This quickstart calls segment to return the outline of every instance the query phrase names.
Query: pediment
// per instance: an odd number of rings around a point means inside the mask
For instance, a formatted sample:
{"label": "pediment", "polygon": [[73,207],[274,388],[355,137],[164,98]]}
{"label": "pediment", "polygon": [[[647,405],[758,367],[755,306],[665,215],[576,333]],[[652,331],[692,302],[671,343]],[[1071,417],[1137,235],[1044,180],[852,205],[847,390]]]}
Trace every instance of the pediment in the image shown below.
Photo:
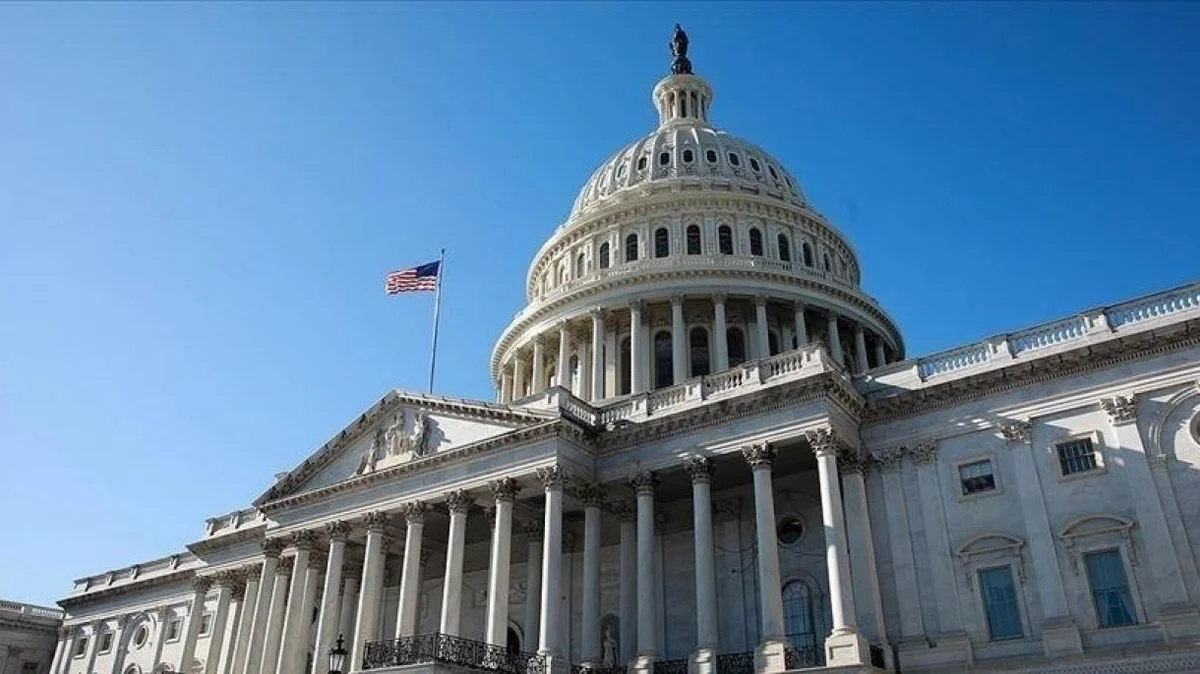
{"label": "pediment", "polygon": [[1116,515],[1101,514],[1084,516],[1073,520],[1065,526],[1058,536],[1066,541],[1086,536],[1108,534],[1126,534],[1134,527],[1134,521],[1128,518]]}
{"label": "pediment", "polygon": [[546,421],[553,415],[492,403],[392,391],[384,397],[298,466],[284,475],[254,502],[255,506],[286,497],[314,490],[443,452]]}
{"label": "pediment", "polygon": [[972,537],[965,542],[956,550],[956,554],[962,559],[968,559],[974,556],[1003,552],[1013,554],[1019,553],[1025,544],[1024,539],[1000,533],[987,533]]}

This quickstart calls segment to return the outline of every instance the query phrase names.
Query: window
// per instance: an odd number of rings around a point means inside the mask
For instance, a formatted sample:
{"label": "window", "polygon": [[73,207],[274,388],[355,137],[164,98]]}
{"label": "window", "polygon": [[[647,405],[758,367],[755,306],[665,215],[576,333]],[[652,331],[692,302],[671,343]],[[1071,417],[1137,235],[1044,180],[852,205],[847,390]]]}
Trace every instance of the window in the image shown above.
{"label": "window", "polygon": [[745,342],[743,332],[738,328],[727,328],[728,365],[732,367],[745,363],[746,357]]}
{"label": "window", "polygon": [[779,253],[779,259],[786,262],[791,262],[790,247],[788,239],[784,234],[778,234],[777,241]]}
{"label": "window", "polygon": [[733,254],[733,242],[731,228],[725,225],[721,225],[718,229],[718,238],[719,252],[722,254]]}
{"label": "window", "polygon": [[706,159],[709,163],[715,163],[718,161],[718,157],[716,151],[708,148],[705,155]]}
{"label": "window", "polygon": [[659,158],[659,165],[664,166],[670,164],[670,153],[665,151],[660,153]]}
{"label": "window", "polygon": [[604,270],[610,266],[610,253],[609,244],[606,242],[599,247],[599,267]]}
{"label": "window", "polygon": [[794,515],[790,515],[783,518],[779,523],[777,527],[777,538],[780,543],[784,545],[793,545],[799,541],[803,536],[804,532],[804,525],[803,520],[799,517]]}
{"label": "window", "polygon": [[22,663],[22,674],[36,674],[38,667],[38,663],[26,661]]}
{"label": "window", "polygon": [[740,166],[740,159],[738,155],[732,152],[728,154],[729,163],[734,167]]}
{"label": "window", "polygon": [[774,167],[770,165],[768,165],[768,169],[770,174],[772,178],[777,180],[778,176],[776,171]]}
{"label": "window", "polygon": [[751,228],[749,232],[750,254],[756,256],[763,256],[763,242],[761,232],[756,228]]}
{"label": "window", "polygon": [[98,644],[98,653],[106,653],[110,651],[112,647],[113,637],[113,632],[107,631],[100,634]]}
{"label": "window", "polygon": [[[569,377],[566,386],[573,391],[578,391],[581,387],[581,383],[579,365],[579,359],[577,355],[571,355],[569,363]],[[314,606],[314,612],[318,611]]]}
{"label": "window", "polygon": [[691,374],[694,377],[710,374],[708,334],[706,330],[696,326],[689,332],[689,339]]}
{"label": "window", "polygon": [[686,231],[686,242],[687,254],[692,255],[697,255],[701,253],[701,235],[699,226],[695,225],[689,225]]}
{"label": "window", "polygon": [[673,385],[673,358],[672,337],[670,333],[665,331],[659,331],[654,338],[655,380],[655,389]]}
{"label": "window", "polygon": [[626,165],[622,162],[618,167],[617,172],[617,178],[622,178],[625,174],[626,169]]}
{"label": "window", "polygon": [[149,628],[145,625],[141,625],[135,632],[133,638],[133,643],[135,647],[143,647],[148,640],[149,634]]}
{"label": "window", "polygon": [[808,243],[802,243],[802,250],[803,262],[806,266],[811,267],[813,266],[813,261],[812,250]]}
{"label": "window", "polygon": [[689,149],[685,149],[682,154],[683,160],[686,163],[692,163],[694,159],[694,154],[693,150]]}
{"label": "window", "polygon": [[659,258],[668,256],[670,254],[669,231],[665,228],[660,228],[655,231],[654,243],[655,247],[655,257]]}
{"label": "window", "polygon": [[979,570],[980,591],[990,637],[992,641],[1021,637],[1023,634],[1015,589],[1011,569],[1008,565]]}
{"label": "window", "polygon": [[1056,445],[1061,473],[1064,476],[1092,471],[1098,468],[1097,458],[1094,445],[1090,438],[1081,438]]}
{"label": "window", "polygon": [[575,279],[583,276],[585,272],[585,255],[581,251],[576,258],[574,272]]}
{"label": "window", "polygon": [[772,356],[780,353],[779,344],[779,336],[777,331],[772,330],[768,332],[768,353]]}
{"label": "window", "polygon": [[73,657],[82,657],[86,652],[88,644],[89,638],[85,636],[84,637],[80,637],[76,643],[75,649]]}
{"label": "window", "polygon": [[960,465],[959,470],[962,495],[968,495],[995,490],[996,486],[991,459],[985,459]]}
{"label": "window", "polygon": [[791,581],[783,589],[783,598],[786,638],[792,648],[803,651],[810,651],[818,647],[816,632],[813,616],[811,593],[807,585],[800,581]]}
{"label": "window", "polygon": [[823,265],[826,272],[830,272],[832,269],[831,265],[830,260],[826,253],[823,257]]}
{"label": "window", "polygon": [[1136,624],[1136,619],[1121,557],[1117,550],[1108,550],[1085,554],[1084,559],[1091,588],[1100,627],[1105,628]]}
{"label": "window", "polygon": [[638,242],[636,234],[629,234],[625,240],[625,254],[626,262],[636,261],[638,258]]}
{"label": "window", "polygon": [[752,169],[756,172],[761,171],[761,168],[757,160],[752,156],[749,161]]}
{"label": "window", "polygon": [[619,352],[620,364],[618,392],[619,395],[628,395],[631,391],[631,339],[627,337],[621,341]]}
{"label": "window", "polygon": [[645,169],[647,164],[647,157],[643,156],[638,159],[637,164],[637,170],[641,171]]}
{"label": "window", "polygon": [[168,626],[166,641],[169,642],[177,640],[180,636],[182,619],[178,618],[174,618],[170,622]]}
{"label": "window", "polygon": [[201,616],[198,636],[204,636],[209,633],[211,626],[211,621],[212,615],[207,613]]}

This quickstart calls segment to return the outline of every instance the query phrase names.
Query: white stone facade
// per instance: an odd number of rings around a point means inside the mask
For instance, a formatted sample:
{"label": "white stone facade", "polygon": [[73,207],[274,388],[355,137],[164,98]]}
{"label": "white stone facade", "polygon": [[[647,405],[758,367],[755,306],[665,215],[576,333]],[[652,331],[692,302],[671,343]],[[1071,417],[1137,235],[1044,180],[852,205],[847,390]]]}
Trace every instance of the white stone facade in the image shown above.
{"label": "white stone facade", "polygon": [[[797,181],[774,158],[708,124],[712,87],[688,71],[666,78],[653,90],[661,126],[607,160],[583,189],[570,216],[536,255],[527,280],[529,304],[503,333],[490,359],[497,403],[389,392],[246,508],[209,521],[203,538],[174,556],[79,580],[61,604],[68,613],[51,674],[130,674],[184,670],[209,674],[322,674],[338,634],[347,641],[352,671],[436,660],[504,671],[591,669],[736,674],[816,667],[836,671],[1200,672],[1200,283],[1107,307],[931,356],[907,360],[898,327],[860,287],[858,261],[842,234],[808,205]],[[451,637],[522,652],[517,670],[500,667],[496,653]],[[435,644],[438,654],[412,658],[414,644]]]}
{"label": "white stone facade", "polygon": [[15,602],[0,600],[0,674],[47,674],[50,670],[56,646],[59,641],[63,615],[62,610]]}

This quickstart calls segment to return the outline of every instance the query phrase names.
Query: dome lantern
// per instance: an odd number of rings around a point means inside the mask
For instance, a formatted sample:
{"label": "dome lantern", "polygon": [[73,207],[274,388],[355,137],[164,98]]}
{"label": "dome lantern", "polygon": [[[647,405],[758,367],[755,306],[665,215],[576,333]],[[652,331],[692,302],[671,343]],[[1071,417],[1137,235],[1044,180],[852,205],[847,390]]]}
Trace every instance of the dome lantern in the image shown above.
{"label": "dome lantern", "polygon": [[670,47],[673,58],[671,66],[671,75],[658,83],[653,91],[653,101],[659,112],[659,128],[675,122],[709,125],[708,112],[713,96],[712,88],[705,80],[693,74],[692,65],[687,55],[689,44],[687,33],[676,23]]}

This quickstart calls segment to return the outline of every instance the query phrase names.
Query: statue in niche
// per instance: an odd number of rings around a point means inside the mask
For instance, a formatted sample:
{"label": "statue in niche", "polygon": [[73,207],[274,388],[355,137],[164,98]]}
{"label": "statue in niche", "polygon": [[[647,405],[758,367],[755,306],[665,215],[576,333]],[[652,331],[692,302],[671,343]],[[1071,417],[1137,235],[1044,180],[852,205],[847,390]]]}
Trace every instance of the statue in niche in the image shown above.
{"label": "statue in niche", "polygon": [[619,640],[617,624],[617,619],[613,615],[608,615],[602,621],[601,658],[603,667],[608,668],[617,666],[619,659]]}

